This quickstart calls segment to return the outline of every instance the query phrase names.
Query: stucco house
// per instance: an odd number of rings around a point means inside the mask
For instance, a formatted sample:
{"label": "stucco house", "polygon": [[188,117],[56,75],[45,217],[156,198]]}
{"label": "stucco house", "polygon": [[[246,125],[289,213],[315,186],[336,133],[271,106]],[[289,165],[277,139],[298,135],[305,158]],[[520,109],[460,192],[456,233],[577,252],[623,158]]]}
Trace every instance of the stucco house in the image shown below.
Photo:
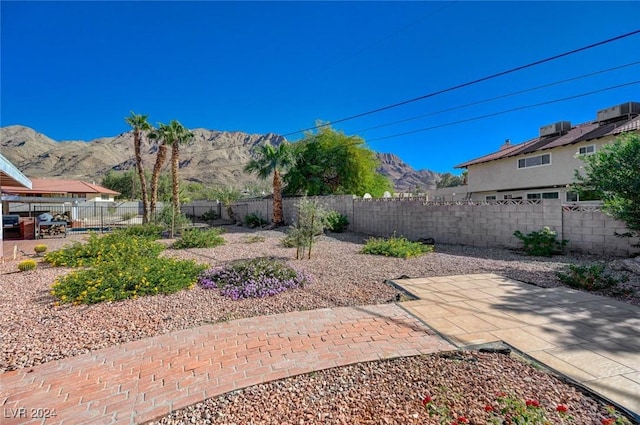
{"label": "stucco house", "polygon": [[561,121],[540,127],[538,137],[519,144],[512,144],[507,140],[498,151],[454,166],[467,170],[467,186],[461,186],[456,189],[456,198],[479,200],[529,199],[559,199],[565,202],[580,201],[579,195],[571,190],[570,186],[574,181],[574,171],[584,165],[579,155],[589,155],[598,151],[606,144],[611,142],[623,133],[631,132],[640,133],[640,102],[627,102],[597,112],[595,120],[573,126],[569,121]]}

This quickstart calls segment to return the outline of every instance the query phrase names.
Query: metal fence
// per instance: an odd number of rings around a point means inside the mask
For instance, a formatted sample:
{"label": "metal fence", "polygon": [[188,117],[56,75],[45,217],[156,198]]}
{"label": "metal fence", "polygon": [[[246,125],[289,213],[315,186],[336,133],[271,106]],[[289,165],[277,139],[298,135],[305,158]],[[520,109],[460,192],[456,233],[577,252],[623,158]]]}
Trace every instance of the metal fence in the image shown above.
{"label": "metal fence", "polygon": [[[37,217],[42,214],[47,213],[54,217],[54,221],[67,221],[67,230],[69,234],[93,232],[105,233],[116,229],[142,224],[143,220],[142,205],[135,202],[128,202],[123,204],[109,203],[105,205],[98,203],[88,203],[81,205],[42,204],[18,205],[10,210],[10,214],[17,214],[23,217],[32,217],[37,222]],[[221,204],[212,203],[195,205],[181,205],[181,213],[188,217],[192,224],[201,223],[208,223],[221,217]],[[160,204],[150,215],[151,222],[162,222],[162,211],[164,206]]]}

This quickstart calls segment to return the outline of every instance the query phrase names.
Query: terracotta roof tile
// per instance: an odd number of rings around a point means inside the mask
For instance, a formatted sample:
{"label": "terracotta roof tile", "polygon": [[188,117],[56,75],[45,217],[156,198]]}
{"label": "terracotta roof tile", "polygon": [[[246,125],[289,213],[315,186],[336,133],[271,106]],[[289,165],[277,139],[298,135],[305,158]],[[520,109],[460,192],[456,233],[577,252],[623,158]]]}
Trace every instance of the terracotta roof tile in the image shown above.
{"label": "terracotta roof tile", "polygon": [[45,193],[50,194],[61,193],[94,193],[114,195],[118,195],[120,193],[101,186],[77,180],[52,179],[31,178],[32,188],[31,190],[23,188],[2,187],[4,192],[11,193]]}

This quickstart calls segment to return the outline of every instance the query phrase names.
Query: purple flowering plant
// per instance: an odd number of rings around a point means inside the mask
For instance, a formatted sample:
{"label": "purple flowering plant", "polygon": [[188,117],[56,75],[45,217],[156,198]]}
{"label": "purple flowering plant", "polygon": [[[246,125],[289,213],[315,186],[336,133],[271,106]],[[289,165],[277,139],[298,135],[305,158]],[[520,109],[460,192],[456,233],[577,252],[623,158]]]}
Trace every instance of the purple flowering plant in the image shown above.
{"label": "purple flowering plant", "polygon": [[310,283],[310,277],[302,272],[296,270],[278,259],[269,257],[233,261],[225,266],[219,266],[208,269],[201,274],[198,279],[199,285],[206,289],[218,289],[222,295],[235,300],[247,298],[260,298],[275,295],[286,290],[301,287]]}

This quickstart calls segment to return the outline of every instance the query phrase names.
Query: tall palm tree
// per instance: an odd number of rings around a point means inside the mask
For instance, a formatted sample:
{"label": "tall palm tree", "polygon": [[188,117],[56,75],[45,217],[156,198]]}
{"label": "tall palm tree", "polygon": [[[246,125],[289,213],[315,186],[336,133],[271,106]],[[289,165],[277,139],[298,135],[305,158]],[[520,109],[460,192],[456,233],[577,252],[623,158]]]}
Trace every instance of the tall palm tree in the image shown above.
{"label": "tall palm tree", "polygon": [[150,212],[155,215],[158,196],[158,191],[159,179],[161,171],[167,156],[167,144],[165,143],[164,132],[163,128],[166,126],[160,122],[158,130],[154,130],[149,133],[149,138],[157,143],[157,147],[156,158],[152,172],[150,190],[151,191],[150,198]]}
{"label": "tall palm tree", "polygon": [[136,114],[132,111],[131,111],[129,116],[125,117],[125,122],[132,127],[134,139],[134,147],[136,167],[141,186],[141,190],[143,206],[143,223],[149,222],[149,213],[150,209],[149,198],[147,189],[147,185],[141,151],[142,137],[150,132],[152,128],[148,121],[148,115]]}
{"label": "tall palm tree", "polygon": [[[160,148],[164,145],[165,152],[164,154],[166,158],[166,150],[167,146],[171,146],[171,163],[172,185],[172,203],[174,213],[179,213],[180,209],[179,194],[179,177],[178,173],[179,165],[179,146],[186,143],[194,138],[194,134],[187,129],[179,121],[173,120],[168,124],[159,124],[156,138],[158,138],[160,143],[159,148],[158,155],[160,155]],[[162,164],[161,162],[158,166],[158,175]],[[154,166],[154,173],[156,171]]]}
{"label": "tall palm tree", "polygon": [[291,147],[287,142],[283,142],[276,148],[268,143],[258,148],[258,157],[250,161],[245,167],[245,171],[251,173],[256,173],[261,179],[265,180],[273,173],[273,217],[272,222],[277,226],[284,224],[283,217],[282,192],[282,183],[280,174],[293,164],[293,156]]}

